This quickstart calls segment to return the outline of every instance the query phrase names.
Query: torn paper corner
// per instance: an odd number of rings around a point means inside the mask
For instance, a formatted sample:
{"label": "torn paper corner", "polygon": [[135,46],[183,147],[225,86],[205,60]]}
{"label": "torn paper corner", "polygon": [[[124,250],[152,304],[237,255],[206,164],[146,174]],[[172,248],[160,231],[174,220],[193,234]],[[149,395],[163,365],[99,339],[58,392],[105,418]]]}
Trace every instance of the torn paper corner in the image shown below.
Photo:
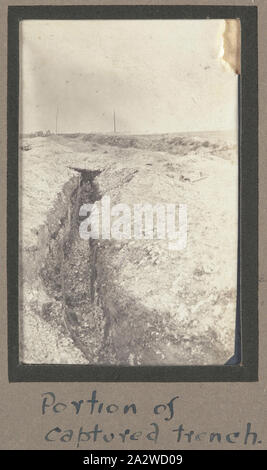
{"label": "torn paper corner", "polygon": [[225,30],[223,36],[223,45],[224,53],[222,58],[231,68],[236,74],[240,74],[241,68],[241,28],[239,19],[226,19],[225,22]]}

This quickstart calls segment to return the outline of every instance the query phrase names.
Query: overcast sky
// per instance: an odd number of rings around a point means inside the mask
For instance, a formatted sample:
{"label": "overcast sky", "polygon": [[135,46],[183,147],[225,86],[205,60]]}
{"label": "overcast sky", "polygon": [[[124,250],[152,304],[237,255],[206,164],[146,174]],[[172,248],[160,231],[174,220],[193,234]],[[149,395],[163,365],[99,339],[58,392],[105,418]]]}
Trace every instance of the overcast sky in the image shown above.
{"label": "overcast sky", "polygon": [[58,132],[111,132],[113,127],[113,110],[115,108],[118,132],[147,133],[235,129],[237,124],[237,76],[223,64],[221,58],[224,20],[48,20],[23,20],[21,24],[21,133],[49,129],[55,131],[56,112],[58,107]]}

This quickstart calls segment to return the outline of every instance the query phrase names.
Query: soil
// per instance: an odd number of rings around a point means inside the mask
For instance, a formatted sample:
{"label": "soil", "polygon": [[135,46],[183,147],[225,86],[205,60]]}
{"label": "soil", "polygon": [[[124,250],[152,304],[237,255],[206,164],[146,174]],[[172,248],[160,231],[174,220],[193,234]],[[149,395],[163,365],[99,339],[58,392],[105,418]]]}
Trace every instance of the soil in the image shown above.
{"label": "soil", "polygon": [[[139,365],[150,364],[196,365],[223,364],[234,354],[236,304],[237,258],[238,181],[237,149],[231,139],[213,134],[203,135],[181,135],[131,136],[104,134],[51,135],[46,137],[23,137],[20,146],[20,356],[24,363],[121,364]],[[126,203],[130,208],[139,203],[170,203],[187,205],[188,235],[186,249],[175,251],[169,249],[169,240],[165,239],[82,240],[79,233],[80,222],[79,211],[82,204],[99,202],[108,194],[112,205]]]}

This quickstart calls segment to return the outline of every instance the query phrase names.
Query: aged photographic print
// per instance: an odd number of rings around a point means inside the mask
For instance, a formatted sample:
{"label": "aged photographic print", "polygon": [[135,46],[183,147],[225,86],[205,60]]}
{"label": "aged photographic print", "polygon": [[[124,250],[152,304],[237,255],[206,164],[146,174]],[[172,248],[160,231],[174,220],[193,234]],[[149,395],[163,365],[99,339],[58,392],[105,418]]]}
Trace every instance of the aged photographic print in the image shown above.
{"label": "aged photographic print", "polygon": [[227,32],[237,31],[238,20],[24,20],[20,22],[19,257],[19,324],[20,362],[26,364],[165,365],[224,365],[235,355],[236,333],[238,242],[238,81],[236,51],[226,61],[225,50]]}

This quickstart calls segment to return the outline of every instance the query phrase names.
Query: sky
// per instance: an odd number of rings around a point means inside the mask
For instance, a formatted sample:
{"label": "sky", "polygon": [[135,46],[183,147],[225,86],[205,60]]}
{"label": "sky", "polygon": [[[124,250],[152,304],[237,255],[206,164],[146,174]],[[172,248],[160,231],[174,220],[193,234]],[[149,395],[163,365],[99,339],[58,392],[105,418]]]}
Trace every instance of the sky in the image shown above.
{"label": "sky", "polygon": [[57,115],[58,133],[79,132],[113,132],[113,110],[116,115],[117,132],[134,134],[172,132],[234,130],[237,126],[237,76],[222,60],[222,35],[224,31],[224,20],[23,20],[20,24],[20,132],[27,133],[39,130],[55,132]]}

